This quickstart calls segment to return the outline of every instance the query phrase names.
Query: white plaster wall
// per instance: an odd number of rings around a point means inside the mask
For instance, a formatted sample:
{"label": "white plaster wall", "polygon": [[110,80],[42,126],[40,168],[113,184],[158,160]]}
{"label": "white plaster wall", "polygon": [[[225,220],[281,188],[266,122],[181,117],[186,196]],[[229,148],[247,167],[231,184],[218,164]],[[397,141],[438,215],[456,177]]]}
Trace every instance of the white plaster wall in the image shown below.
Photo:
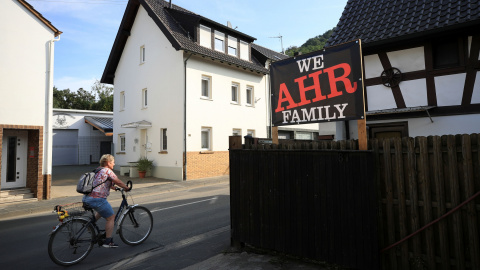
{"label": "white plaster wall", "polygon": [[477,72],[476,77],[476,78],[473,91],[471,103],[473,104],[477,104],[480,103],[480,72]]}
{"label": "white plaster wall", "polygon": [[372,55],[370,55],[364,56],[365,76],[366,79],[372,78],[379,77],[384,70],[380,60],[377,53]]}
{"label": "white plaster wall", "polygon": [[427,96],[426,81],[425,79],[417,79],[419,80],[402,81],[399,86],[406,105],[406,107],[427,106],[428,104]]}
{"label": "white plaster wall", "polygon": [[446,106],[461,105],[462,98],[466,75],[466,73],[461,73],[459,74],[449,75],[443,76],[439,76],[435,77],[435,84],[437,100],[437,106]]}
{"label": "white plaster wall", "polygon": [[54,129],[75,129],[79,131],[78,136],[100,136],[105,134],[100,131],[92,129],[92,125],[85,123],[84,116],[101,117],[113,117],[113,112],[96,111],[82,110],[58,109],[53,109],[53,114],[52,123]]}
{"label": "white plaster wall", "polygon": [[371,111],[386,109],[397,108],[397,107],[391,88],[380,85],[370,86],[366,87],[368,106],[368,110]]}
{"label": "white plaster wall", "polygon": [[[233,129],[242,129],[242,136],[246,135],[248,129],[254,129],[256,137],[266,138],[267,119],[266,102],[266,83],[265,76],[240,69],[234,68],[221,64],[203,60],[202,58],[193,57],[188,61],[187,70],[187,98],[187,151],[201,151],[201,127],[212,127],[212,151],[228,151],[228,137],[232,135]],[[212,89],[212,100],[201,99],[201,80],[203,74],[211,77]],[[240,84],[239,104],[231,104],[231,87],[233,81]],[[258,101],[252,106],[246,105],[246,85],[254,86],[254,100]]]}
{"label": "white plaster wall", "polygon": [[48,42],[54,38],[54,33],[45,25],[21,5],[17,1],[9,0],[2,0],[0,10],[0,49],[0,124],[31,125],[43,126],[45,122],[47,80],[48,50]]}
{"label": "white plaster wall", "polygon": [[[141,130],[134,128],[121,128],[122,124],[145,120],[152,123],[152,127],[147,129],[148,140],[151,144],[151,151],[147,152],[147,157],[154,160],[154,165],[161,169],[155,169],[154,176],[163,177],[168,170],[170,179],[180,180],[183,160],[183,88],[184,82],[183,51],[176,51],[144,9],[140,7],[129,38],[126,44],[115,75],[114,114],[114,139],[117,165],[125,165],[129,162],[134,162],[140,157],[141,151],[140,138]],[[160,154],[160,128],[167,128],[168,144],[168,154]],[[126,154],[119,154],[118,134],[126,134]],[[148,108],[142,110],[142,92],[144,88],[148,88]],[[120,102],[119,98],[121,91],[125,91],[125,109],[119,112]],[[146,63],[140,64],[140,46],[145,46],[146,52]],[[176,175],[171,175],[170,171],[175,171]]]}
{"label": "white plaster wall", "polygon": [[409,49],[387,52],[387,55],[391,64],[391,66],[397,68],[403,73],[421,70],[425,70],[425,64],[424,47],[418,47]]}

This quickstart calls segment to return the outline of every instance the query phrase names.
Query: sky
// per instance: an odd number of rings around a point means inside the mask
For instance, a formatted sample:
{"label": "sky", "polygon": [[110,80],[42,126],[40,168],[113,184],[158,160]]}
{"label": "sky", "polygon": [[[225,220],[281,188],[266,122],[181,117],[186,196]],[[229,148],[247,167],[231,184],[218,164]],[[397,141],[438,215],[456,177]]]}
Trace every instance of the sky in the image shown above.
{"label": "sky", "polygon": [[[61,32],[60,41],[55,42],[54,86],[61,90],[68,89],[75,91],[81,88],[89,91],[96,80],[100,81],[127,4],[128,0],[26,0]],[[236,30],[256,38],[255,43],[278,52],[282,51],[282,41],[284,50],[292,46],[300,46],[310,38],[320,35],[337,25],[346,4],[347,0],[298,0],[294,1],[282,0],[172,0],[172,3],[205,17],[225,25],[229,21]]]}

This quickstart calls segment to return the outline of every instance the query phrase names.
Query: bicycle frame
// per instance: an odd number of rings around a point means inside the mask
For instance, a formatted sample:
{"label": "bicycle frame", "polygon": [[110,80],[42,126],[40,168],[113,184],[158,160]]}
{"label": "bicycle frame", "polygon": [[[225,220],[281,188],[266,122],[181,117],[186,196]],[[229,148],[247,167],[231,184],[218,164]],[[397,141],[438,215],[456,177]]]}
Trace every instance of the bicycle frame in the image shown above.
{"label": "bicycle frame", "polygon": [[[96,222],[95,214],[91,209],[92,217],[88,219],[85,217],[74,217],[68,218],[64,221],[59,223],[52,231],[49,235],[53,234],[57,230],[58,230],[61,225],[71,219],[82,219],[87,221],[84,227],[78,233],[75,237],[76,241],[80,237],[88,226],[92,224],[95,230],[96,236],[100,234],[102,230],[100,230]],[[121,190],[122,194],[122,201],[120,206],[116,213],[114,221],[115,226],[117,227],[116,231],[117,235],[119,231],[119,225],[130,209],[139,205],[137,204],[133,205],[129,205],[125,194],[123,190]],[[132,218],[136,224],[136,221],[132,215],[131,219]]]}

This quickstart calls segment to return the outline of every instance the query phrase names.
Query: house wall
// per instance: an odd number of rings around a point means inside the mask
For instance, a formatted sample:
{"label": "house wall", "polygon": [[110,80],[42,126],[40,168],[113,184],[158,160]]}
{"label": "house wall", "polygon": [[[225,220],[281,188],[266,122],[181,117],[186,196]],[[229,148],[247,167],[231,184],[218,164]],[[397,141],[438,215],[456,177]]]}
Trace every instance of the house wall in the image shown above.
{"label": "house wall", "polygon": [[[188,60],[187,69],[187,179],[193,179],[228,174],[228,143],[234,129],[241,130],[242,137],[247,135],[248,130],[254,130],[255,137],[265,138],[267,134],[267,114],[266,77],[262,74],[254,73],[215,62],[205,60],[199,57],[193,57]],[[201,132],[203,127],[211,128],[211,147],[209,152],[201,147]],[[202,98],[201,92],[202,76],[207,76],[211,78],[211,99]],[[252,86],[254,90],[253,105],[246,104],[246,86]],[[232,102],[232,83],[239,84],[239,103]]]}
{"label": "house wall", "polygon": [[[184,75],[183,52],[175,50],[156,24],[148,15],[144,8],[140,6],[129,38],[126,44],[115,74],[114,111],[114,134],[113,139],[115,147],[116,166],[126,165],[139,159],[143,152],[150,159],[154,160],[153,176],[177,180],[183,179],[183,115]],[[121,125],[144,120],[150,122],[152,126],[144,129],[143,133],[148,137],[147,141],[151,146],[148,150],[144,149],[147,143],[143,143],[141,128],[122,128]],[[168,144],[168,152],[160,152],[160,132],[161,128],[167,128]],[[142,108],[142,91],[145,87],[148,91],[148,108]],[[120,152],[119,134],[125,134],[125,152]],[[140,47],[145,46],[145,63],[140,63]],[[125,92],[125,108],[120,110],[120,93]]]}
{"label": "house wall", "polygon": [[[0,10],[0,30],[2,37],[0,44],[0,72],[1,76],[0,83],[0,131],[0,142],[2,139],[3,129],[28,130],[29,141],[28,146],[33,148],[34,158],[29,158],[27,164],[27,185],[34,193],[38,199],[49,198],[51,171],[50,166],[45,167],[46,162],[48,149],[43,150],[45,144],[49,137],[46,133],[48,129],[44,128],[47,115],[47,106],[46,101],[48,90],[48,69],[50,54],[50,42],[54,37],[54,32],[17,1],[9,0],[2,2]],[[0,150],[0,163],[2,159]]]}
{"label": "house wall", "polygon": [[45,121],[45,116],[47,85],[47,76],[46,72],[48,60],[49,41],[53,39],[52,31],[41,22],[21,5],[15,1],[7,0],[9,1],[2,1],[2,7],[0,10],[0,30],[4,39],[0,44],[0,56],[1,62],[0,69],[0,73],[2,77],[0,81],[0,90],[1,94],[0,103],[0,123],[22,125],[44,125]]}

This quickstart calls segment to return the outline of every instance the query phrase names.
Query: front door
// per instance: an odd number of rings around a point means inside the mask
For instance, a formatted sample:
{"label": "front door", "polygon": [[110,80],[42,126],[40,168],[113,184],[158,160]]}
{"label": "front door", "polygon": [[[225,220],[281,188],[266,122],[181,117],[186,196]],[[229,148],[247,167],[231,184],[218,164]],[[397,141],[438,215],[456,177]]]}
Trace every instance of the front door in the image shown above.
{"label": "front door", "polygon": [[3,139],[1,173],[1,188],[4,189],[26,187],[27,148],[28,140],[28,131],[20,130],[4,130]]}

